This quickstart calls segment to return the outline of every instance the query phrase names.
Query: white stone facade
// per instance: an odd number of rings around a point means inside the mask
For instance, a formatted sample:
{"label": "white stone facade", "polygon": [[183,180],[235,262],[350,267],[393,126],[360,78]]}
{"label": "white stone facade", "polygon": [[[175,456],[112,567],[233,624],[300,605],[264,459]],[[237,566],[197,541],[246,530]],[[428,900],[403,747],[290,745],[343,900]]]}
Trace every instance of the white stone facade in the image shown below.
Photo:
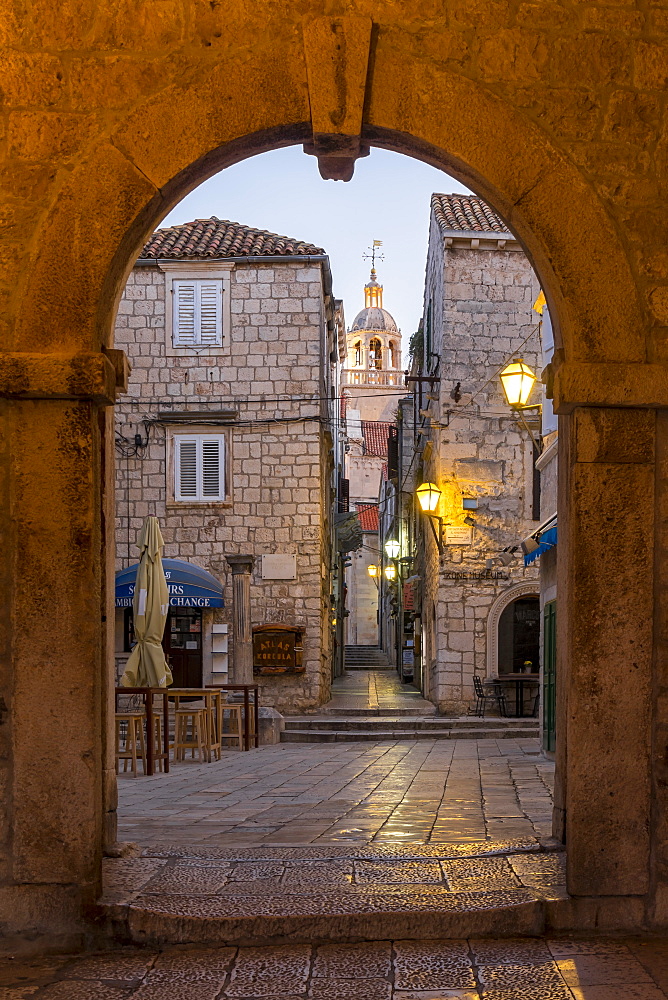
{"label": "white stone facade", "polygon": [[[145,515],[157,515],[166,543],[164,556],[197,563],[223,583],[226,608],[203,613],[203,683],[213,677],[212,634],[214,623],[232,623],[230,572],[224,557],[235,553],[257,556],[251,582],[252,624],[278,623],[304,626],[304,674],[255,677],[261,686],[261,702],[286,713],[312,710],[328,698],[331,677],[330,578],[333,465],[330,396],[338,394],[336,368],[337,335],[330,289],[325,288],[326,263],[288,258],[250,264],[227,259],[205,265],[214,274],[217,268],[229,283],[229,325],[221,346],[170,354],[165,301],[168,274],[158,263],[139,264],[132,270],[118,308],[114,343],[126,352],[133,367],[127,395],[117,405],[116,427],[121,443],[117,464],[117,566],[123,568],[137,560],[136,540]],[[175,500],[169,453],[170,438],[187,430],[224,435],[227,448],[225,499],[214,503],[184,503]],[[296,580],[262,580],[261,557],[264,553],[296,554]],[[122,651],[122,615],[118,615],[119,670],[127,654]],[[133,454],[135,434],[149,441]],[[184,423],[175,417],[185,411],[195,415]],[[197,262],[182,261],[184,268],[196,269]]]}
{"label": "white stone facade", "polygon": [[[494,673],[496,633],[488,635],[488,616],[515,596],[538,595],[538,569],[524,567],[520,553],[508,567],[486,563],[536,529],[540,515],[534,494],[533,447],[530,436],[507,406],[499,386],[498,371],[514,357],[520,355],[535,372],[541,369],[539,319],[531,310],[540,288],[529,262],[512,235],[482,241],[480,233],[462,233],[458,239],[448,238],[432,212],[425,292],[423,375],[431,373],[439,377],[429,400],[426,385],[416,391],[416,424],[426,432],[418,437],[421,459],[416,465],[415,486],[422,480],[435,482],[443,491],[437,513],[443,520],[443,554],[441,558],[424,514],[418,518],[418,565],[422,589],[422,679],[424,693],[446,713],[464,712],[472,702],[474,673],[484,679]],[[478,503],[475,510],[464,509],[464,499]],[[419,411],[428,409],[430,417],[419,416]]]}

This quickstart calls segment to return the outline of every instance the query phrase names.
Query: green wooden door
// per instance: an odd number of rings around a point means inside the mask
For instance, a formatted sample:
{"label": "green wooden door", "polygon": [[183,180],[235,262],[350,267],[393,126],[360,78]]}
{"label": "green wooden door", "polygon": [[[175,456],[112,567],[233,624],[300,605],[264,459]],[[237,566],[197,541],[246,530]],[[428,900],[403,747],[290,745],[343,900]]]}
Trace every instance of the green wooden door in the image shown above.
{"label": "green wooden door", "polygon": [[548,751],[554,751],[556,746],[556,601],[551,601],[544,606],[543,664],[543,748]]}

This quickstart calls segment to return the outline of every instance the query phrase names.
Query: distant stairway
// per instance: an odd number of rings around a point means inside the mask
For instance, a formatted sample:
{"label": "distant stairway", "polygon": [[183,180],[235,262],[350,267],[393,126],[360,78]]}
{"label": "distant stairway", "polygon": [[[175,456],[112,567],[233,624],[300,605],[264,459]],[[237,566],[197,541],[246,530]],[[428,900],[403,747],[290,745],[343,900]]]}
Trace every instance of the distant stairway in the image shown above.
{"label": "distant stairway", "polygon": [[347,670],[365,669],[390,669],[388,657],[381,649],[376,646],[352,645],[345,645],[344,664]]}
{"label": "distant stairway", "polygon": [[281,742],[298,743],[354,742],[363,741],[447,740],[514,739],[539,738],[538,721],[532,718],[489,718],[389,715],[385,717],[379,715],[351,713],[351,716],[317,716],[285,717],[285,731],[281,733]]}

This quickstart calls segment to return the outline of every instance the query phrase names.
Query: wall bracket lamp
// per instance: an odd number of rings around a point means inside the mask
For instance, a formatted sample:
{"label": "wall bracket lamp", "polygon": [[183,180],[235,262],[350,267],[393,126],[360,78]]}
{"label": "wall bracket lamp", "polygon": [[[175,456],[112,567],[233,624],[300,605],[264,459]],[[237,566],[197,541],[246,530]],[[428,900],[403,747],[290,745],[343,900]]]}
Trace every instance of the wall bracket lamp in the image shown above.
{"label": "wall bracket lamp", "polygon": [[[416,494],[423,514],[428,518],[440,556],[443,554],[442,530],[444,521],[441,517],[433,513],[437,508],[442,492],[435,483],[425,482],[417,489]],[[434,522],[438,522],[438,532],[436,529]]]}

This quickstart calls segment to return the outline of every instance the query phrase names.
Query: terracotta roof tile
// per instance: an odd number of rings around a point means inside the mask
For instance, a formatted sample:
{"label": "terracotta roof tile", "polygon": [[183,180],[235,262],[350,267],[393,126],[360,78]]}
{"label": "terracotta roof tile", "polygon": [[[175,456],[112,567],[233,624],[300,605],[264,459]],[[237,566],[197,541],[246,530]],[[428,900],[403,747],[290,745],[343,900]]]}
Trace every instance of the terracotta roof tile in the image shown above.
{"label": "terracotta roof tile", "polygon": [[436,219],[442,230],[469,232],[488,232],[510,234],[507,226],[483,200],[476,196],[433,193],[431,200],[431,205]]}
{"label": "terracotta roof tile", "polygon": [[389,422],[375,421],[361,421],[364,444],[364,454],[380,457],[387,457],[388,449],[387,445],[389,433],[389,428],[393,425]]}
{"label": "terracotta roof tile", "polygon": [[234,222],[212,218],[197,220],[180,225],[156,230],[144,247],[139,257],[145,259],[180,259],[184,258],[211,259],[231,258],[243,256],[269,256],[324,255],[325,251],[320,247],[288,237],[257,229]]}
{"label": "terracotta roof tile", "polygon": [[356,511],[363,531],[368,532],[378,532],[379,528],[379,516],[377,504],[356,504]]}

